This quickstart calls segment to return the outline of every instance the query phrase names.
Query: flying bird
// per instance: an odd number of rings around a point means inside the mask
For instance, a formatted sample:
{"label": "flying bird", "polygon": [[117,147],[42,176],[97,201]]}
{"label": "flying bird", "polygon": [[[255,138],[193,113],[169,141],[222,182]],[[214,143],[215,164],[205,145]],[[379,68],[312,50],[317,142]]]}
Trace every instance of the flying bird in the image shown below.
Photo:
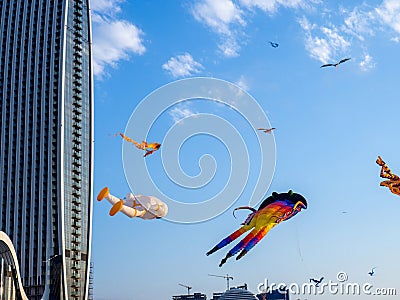
{"label": "flying bird", "polygon": [[314,282],[316,287],[318,287],[320,283],[324,280],[324,277],[322,277],[318,280],[319,279],[310,278],[310,282]]}
{"label": "flying bird", "polygon": [[263,128],[259,128],[256,130],[260,130],[266,133],[270,133],[277,128],[271,128],[267,129]]}
{"label": "flying bird", "polygon": [[270,45],[274,48],[276,48],[280,45],[277,43],[273,42],[269,41]]}
{"label": "flying bird", "polygon": [[322,65],[320,68],[331,66],[333,66],[337,68],[339,64],[343,63],[351,59],[352,58],[345,58],[343,59],[338,62],[334,64],[331,63]]}
{"label": "flying bird", "polygon": [[376,269],[376,267],[373,267],[370,272],[367,273],[371,276],[373,276],[375,272],[374,273],[374,269]]}

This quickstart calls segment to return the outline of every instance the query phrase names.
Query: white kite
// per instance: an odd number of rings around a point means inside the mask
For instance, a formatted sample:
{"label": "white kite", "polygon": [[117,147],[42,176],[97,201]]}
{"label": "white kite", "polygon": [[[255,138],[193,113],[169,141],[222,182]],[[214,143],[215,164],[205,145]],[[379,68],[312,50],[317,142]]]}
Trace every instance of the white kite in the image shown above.
{"label": "white kite", "polygon": [[114,196],[109,193],[109,187],[104,187],[97,196],[97,200],[100,201],[105,198],[113,205],[109,212],[110,216],[113,216],[120,211],[126,215],[131,218],[138,217],[148,220],[164,217],[168,211],[168,206],[163,202],[157,198],[153,196],[134,195],[130,193],[123,199]]}

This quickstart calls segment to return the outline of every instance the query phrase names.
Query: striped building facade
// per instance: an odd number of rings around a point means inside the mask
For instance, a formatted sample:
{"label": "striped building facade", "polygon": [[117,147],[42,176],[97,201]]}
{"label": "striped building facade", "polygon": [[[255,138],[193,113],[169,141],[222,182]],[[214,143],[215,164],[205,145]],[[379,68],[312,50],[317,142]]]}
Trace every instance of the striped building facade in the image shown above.
{"label": "striped building facade", "polygon": [[232,288],[228,290],[223,293],[214,293],[213,296],[212,300],[258,300],[256,296],[249,291],[247,289],[247,285],[245,290],[245,288]]}
{"label": "striped building facade", "polygon": [[91,37],[89,0],[0,0],[0,222],[0,229],[10,237],[17,255],[23,288],[29,299],[88,299],[91,243],[93,155],[93,82],[91,56]]}

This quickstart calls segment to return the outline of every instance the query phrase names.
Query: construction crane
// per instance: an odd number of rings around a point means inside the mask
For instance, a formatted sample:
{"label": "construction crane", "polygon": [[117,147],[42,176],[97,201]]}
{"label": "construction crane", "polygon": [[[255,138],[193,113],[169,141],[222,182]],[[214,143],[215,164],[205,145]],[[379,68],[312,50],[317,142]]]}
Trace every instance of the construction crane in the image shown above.
{"label": "construction crane", "polygon": [[190,295],[190,291],[192,288],[193,287],[189,286],[179,283],[179,285],[184,287],[187,288],[188,292],[188,295]]}
{"label": "construction crane", "polygon": [[225,276],[217,275],[209,274],[207,275],[216,277],[225,278],[227,281],[227,290],[229,290],[229,280],[233,280],[233,277],[228,274]]}

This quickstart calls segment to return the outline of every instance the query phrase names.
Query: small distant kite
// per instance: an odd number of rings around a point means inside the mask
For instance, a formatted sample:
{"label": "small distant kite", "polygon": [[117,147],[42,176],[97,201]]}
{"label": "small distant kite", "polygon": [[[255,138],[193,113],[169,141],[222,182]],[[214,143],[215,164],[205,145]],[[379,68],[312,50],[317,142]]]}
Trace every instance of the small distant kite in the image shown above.
{"label": "small distant kite", "polygon": [[145,155],[144,153],[144,157],[145,157],[151,154],[156,151],[160,148],[161,144],[157,143],[147,143],[146,141],[142,141],[142,143],[139,143],[123,134],[124,133],[118,133],[115,135],[119,135],[118,134],[125,140],[135,145],[138,149],[146,151]]}
{"label": "small distant kite", "polygon": [[275,42],[269,41],[269,44],[274,48],[280,47],[279,46],[279,44]]}
{"label": "small distant kite", "polygon": [[319,279],[310,278],[310,284],[311,282],[315,283],[315,286],[318,287],[319,287],[319,285],[324,279],[324,277],[322,277],[318,280]]}
{"label": "small distant kite", "polygon": [[228,253],[221,261],[219,265],[221,267],[229,258],[234,256],[241,251],[236,260],[240,259],[242,257],[254,247],[273,227],[282,222],[289,219],[294,216],[303,209],[307,209],[307,202],[305,198],[299,194],[291,192],[291,190],[287,193],[279,193],[273,192],[271,196],[265,199],[260,206],[258,210],[248,206],[236,208],[234,211],[241,209],[248,209],[252,211],[244,222],[242,227],[234,232],[219,243],[206,254],[207,256],[213,253],[227,245],[236,239],[244,233],[250,230],[253,230],[233,248]]}
{"label": "small distant kite", "polygon": [[138,217],[144,219],[149,220],[157,218],[162,218],[167,214],[168,210],[168,206],[163,202],[157,198],[153,196],[134,195],[130,192],[124,199],[120,199],[110,194],[108,187],[104,187],[97,196],[97,200],[100,201],[106,199],[113,205],[109,213],[110,216],[113,216],[120,211],[130,218]]}
{"label": "small distant kite", "polygon": [[273,133],[271,132],[277,128],[271,128],[267,129],[263,128],[259,128],[256,130],[260,130],[266,133],[270,133],[268,134]]}
{"label": "small distant kite", "polygon": [[372,268],[370,272],[367,273],[371,276],[373,276],[375,273],[374,269],[375,271],[376,267],[375,267],[373,268]]}
{"label": "small distant kite", "polygon": [[388,179],[389,180],[385,180],[380,183],[380,186],[385,186],[389,188],[391,192],[395,194],[400,196],[400,177],[392,173],[390,169],[382,159],[379,155],[376,161],[377,164],[381,166],[380,177]]}
{"label": "small distant kite", "polygon": [[331,66],[333,66],[337,68],[339,64],[343,63],[351,59],[352,58],[345,58],[343,59],[338,62],[334,64],[330,64],[332,63],[322,65],[320,68]]}

